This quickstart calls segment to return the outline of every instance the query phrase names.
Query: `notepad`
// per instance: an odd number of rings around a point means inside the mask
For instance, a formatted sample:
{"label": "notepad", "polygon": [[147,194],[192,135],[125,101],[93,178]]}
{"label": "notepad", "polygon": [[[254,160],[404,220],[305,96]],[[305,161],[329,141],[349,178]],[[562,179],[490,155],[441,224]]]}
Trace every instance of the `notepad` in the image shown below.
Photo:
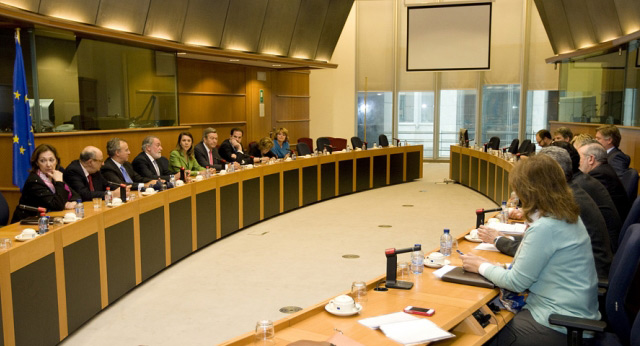
{"label": "notepad", "polygon": [[402,312],[397,312],[395,313],[387,314],[369,318],[364,319],[357,321],[361,324],[372,329],[379,329],[381,325],[401,322],[405,321],[409,321],[418,319],[418,317]]}
{"label": "notepad", "polygon": [[450,338],[456,336],[455,335],[444,330],[428,319],[422,318],[414,320],[394,323],[381,325],[380,328],[387,337],[401,344],[418,344]]}
{"label": "notepad", "polygon": [[478,250],[490,251],[499,252],[499,251],[494,244],[484,243],[480,243],[473,249]]}
{"label": "notepad", "polygon": [[494,229],[508,235],[519,235],[523,234],[526,228],[526,225],[521,223],[512,224],[498,223],[492,223],[487,225],[487,227]]}

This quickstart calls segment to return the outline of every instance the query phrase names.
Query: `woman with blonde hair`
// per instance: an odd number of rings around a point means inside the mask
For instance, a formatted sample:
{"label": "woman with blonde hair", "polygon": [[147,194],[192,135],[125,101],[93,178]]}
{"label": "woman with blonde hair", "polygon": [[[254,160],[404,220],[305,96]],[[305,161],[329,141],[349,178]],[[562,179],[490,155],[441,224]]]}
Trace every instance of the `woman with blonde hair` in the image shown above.
{"label": "woman with blonde hair", "polygon": [[594,259],[589,236],[583,223],[579,217],[579,208],[567,183],[561,167],[548,155],[536,155],[515,165],[509,176],[509,184],[522,202],[523,215],[528,224],[522,242],[515,255],[511,266],[508,270],[481,257],[470,254],[462,256],[464,270],[479,273],[501,288],[518,293],[528,292],[524,307],[494,339],[492,344],[503,345],[564,345],[566,341],[566,328],[549,325],[548,319],[551,314],[560,314],[589,319],[599,319],[597,295],[597,278]]}
{"label": "woman with blonde hair", "polygon": [[276,133],[276,137],[273,141],[273,146],[270,151],[275,154],[277,158],[287,158],[290,154],[290,147],[289,142],[288,131],[285,127],[280,127]]}
{"label": "woman with blonde hair", "polygon": [[267,161],[272,158],[276,159],[276,155],[273,153],[272,149],[274,145],[273,141],[268,137],[264,137],[259,140],[257,144],[250,148],[250,155],[254,157],[254,162]]}

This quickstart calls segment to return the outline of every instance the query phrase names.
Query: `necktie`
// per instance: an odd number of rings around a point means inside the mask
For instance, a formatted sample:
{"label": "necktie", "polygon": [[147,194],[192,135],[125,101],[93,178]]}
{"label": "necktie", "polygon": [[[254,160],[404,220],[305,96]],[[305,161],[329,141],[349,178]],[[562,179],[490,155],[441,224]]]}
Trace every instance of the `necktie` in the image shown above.
{"label": "necktie", "polygon": [[154,160],[152,161],[157,175],[160,176],[160,173],[159,168],[156,161]]}
{"label": "necktie", "polygon": [[121,164],[120,169],[122,173],[126,183],[133,183],[133,182],[127,172],[123,165],[122,166]]}
{"label": "necktie", "polygon": [[212,167],[214,163],[213,162],[212,152],[210,149],[209,154],[209,162],[211,166]]}
{"label": "necktie", "polygon": [[87,178],[89,183],[89,188],[91,192],[95,191],[92,181],[92,178],[90,174],[86,176],[88,177]]}

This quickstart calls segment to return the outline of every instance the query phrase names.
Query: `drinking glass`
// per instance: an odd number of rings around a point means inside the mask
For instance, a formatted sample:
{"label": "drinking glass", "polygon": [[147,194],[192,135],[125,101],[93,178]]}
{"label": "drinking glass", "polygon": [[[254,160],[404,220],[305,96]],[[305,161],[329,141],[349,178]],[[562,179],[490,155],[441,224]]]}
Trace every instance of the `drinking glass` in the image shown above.
{"label": "drinking glass", "polygon": [[354,301],[362,306],[367,302],[367,287],[365,282],[361,281],[354,281],[352,284],[351,291],[351,295],[354,300]]}
{"label": "drinking glass", "polygon": [[409,263],[407,262],[399,262],[397,266],[397,279],[400,280],[405,281],[409,279]]}
{"label": "drinking glass", "polygon": [[11,248],[12,247],[12,243],[11,239],[7,238],[0,238],[0,250],[7,250]]}
{"label": "drinking glass", "polygon": [[270,320],[262,320],[257,322],[255,330],[255,338],[254,345],[275,345],[275,334],[273,322]]}
{"label": "drinking glass", "polygon": [[93,209],[96,210],[100,210],[102,206],[102,199],[100,198],[93,198],[92,201],[93,205]]}

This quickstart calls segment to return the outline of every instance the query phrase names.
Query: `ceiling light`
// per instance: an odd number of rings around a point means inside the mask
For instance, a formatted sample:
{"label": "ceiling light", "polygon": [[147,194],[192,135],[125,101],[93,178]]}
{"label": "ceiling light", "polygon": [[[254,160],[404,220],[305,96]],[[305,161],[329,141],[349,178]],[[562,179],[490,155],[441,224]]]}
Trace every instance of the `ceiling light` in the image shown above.
{"label": "ceiling light", "polygon": [[280,67],[283,65],[279,64],[272,64],[273,67]]}
{"label": "ceiling light", "polygon": [[237,59],[229,59],[230,62],[238,62],[241,60]]}

